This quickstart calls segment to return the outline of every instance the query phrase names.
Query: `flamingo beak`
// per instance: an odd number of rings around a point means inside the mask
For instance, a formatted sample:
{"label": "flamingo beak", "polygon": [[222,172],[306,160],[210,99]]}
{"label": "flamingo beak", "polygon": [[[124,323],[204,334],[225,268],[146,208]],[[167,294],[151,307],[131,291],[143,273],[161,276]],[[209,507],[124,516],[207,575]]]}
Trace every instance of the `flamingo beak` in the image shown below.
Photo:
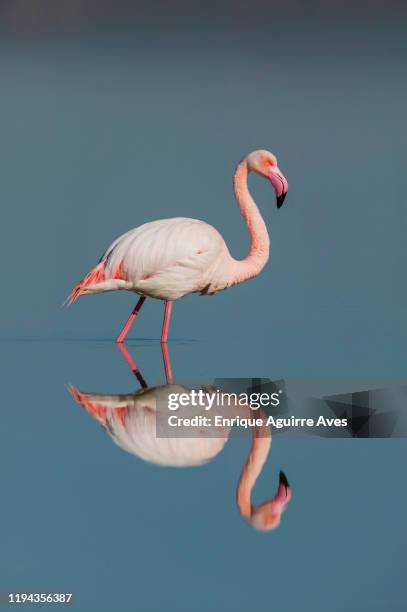
{"label": "flamingo beak", "polygon": [[288,191],[288,183],[286,179],[283,174],[277,166],[271,166],[269,170],[269,178],[273,186],[276,193],[277,201],[277,206],[278,210],[282,206]]}

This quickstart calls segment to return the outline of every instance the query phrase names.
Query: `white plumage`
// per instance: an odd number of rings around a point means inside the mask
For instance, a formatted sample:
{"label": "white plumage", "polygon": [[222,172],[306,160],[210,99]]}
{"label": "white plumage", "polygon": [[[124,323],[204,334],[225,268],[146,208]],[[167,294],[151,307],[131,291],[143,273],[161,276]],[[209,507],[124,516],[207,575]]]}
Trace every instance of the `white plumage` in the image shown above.
{"label": "white plumage", "polygon": [[[221,235],[214,227],[202,221],[188,218],[172,218],[146,223],[128,232],[114,241],[100,260],[105,262],[107,275],[112,277],[121,264],[124,276],[128,279],[125,286],[116,287],[133,290],[139,294],[164,300],[174,300],[194,292],[216,293],[227,285],[229,268],[224,264],[227,260],[232,267],[233,260]],[[221,260],[223,265],[218,265]]]}

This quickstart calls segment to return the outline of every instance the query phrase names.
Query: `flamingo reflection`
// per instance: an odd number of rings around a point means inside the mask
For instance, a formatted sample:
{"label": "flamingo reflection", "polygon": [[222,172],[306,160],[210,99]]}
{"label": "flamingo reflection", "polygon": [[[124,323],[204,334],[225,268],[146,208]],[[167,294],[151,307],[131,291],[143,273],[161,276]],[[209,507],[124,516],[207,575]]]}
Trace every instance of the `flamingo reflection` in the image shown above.
{"label": "flamingo reflection", "polygon": [[[188,393],[191,389],[173,383],[167,346],[163,347],[163,358],[167,381],[165,385],[148,387],[138,368],[124,345],[119,345],[122,355],[136,377],[141,387],[138,391],[127,394],[106,394],[83,392],[72,385],[67,386],[69,391],[75,401],[86,409],[89,414],[103,426],[108,434],[119,447],[145,461],[158,465],[172,467],[189,467],[202,465],[212,460],[221,452],[229,437],[231,428],[227,426],[214,426],[205,427],[205,435],[197,437],[157,437],[157,419],[168,412],[168,396],[173,393]],[[252,504],[252,490],[266,462],[271,446],[271,433],[264,416],[261,426],[252,427],[252,442],[248,457],[240,475],[236,493],[236,503],[241,516],[255,529],[264,531],[273,529],[280,524],[281,517],[291,497],[291,488],[284,473],[280,472],[279,484],[274,498],[257,505]],[[232,406],[233,416],[247,417],[251,411],[248,406]],[[178,409],[177,416],[191,416],[191,406]],[[201,412],[205,412],[204,407],[200,407]]]}

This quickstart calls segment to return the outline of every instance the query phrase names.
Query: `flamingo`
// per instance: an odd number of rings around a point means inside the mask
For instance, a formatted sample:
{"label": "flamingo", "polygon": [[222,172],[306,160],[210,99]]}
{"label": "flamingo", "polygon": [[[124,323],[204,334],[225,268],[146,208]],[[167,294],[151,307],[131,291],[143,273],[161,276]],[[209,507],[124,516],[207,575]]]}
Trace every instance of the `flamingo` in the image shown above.
{"label": "flamingo", "polygon": [[242,260],[236,260],[232,257],[222,236],[215,228],[204,221],[181,217],[164,219],[146,223],[127,232],[115,240],[104,253],[99,262],[72,290],[66,301],[69,305],[80,296],[116,290],[127,290],[140,295],[139,299],[116,340],[117,343],[123,343],[147,296],[162,300],[165,304],[161,338],[162,343],[167,343],[173,301],[192,293],[211,295],[257,276],[269,259],[269,237],[265,223],[249,191],[247,183],[249,173],[254,172],[270,180],[276,193],[278,209],[282,206],[288,190],[287,180],[279,169],[276,158],[270,151],[258,150],[249,154],[238,163],[234,176],[234,190],[236,200],[250,236],[250,248],[248,256]]}
{"label": "flamingo", "polygon": [[[190,391],[186,387],[172,383],[153,387],[148,387],[124,345],[119,345],[126,361],[139,381],[141,389],[135,393],[114,395],[84,392],[72,385],[68,385],[68,390],[75,401],[86,409],[91,416],[102,425],[108,434],[119,447],[145,461],[157,465],[175,467],[189,467],[200,466],[213,460],[223,449],[229,437],[231,427],[224,425],[206,427],[192,438],[182,437],[157,437],[157,420],[162,419],[164,423],[167,416],[168,396],[173,393],[184,393]],[[278,527],[283,513],[291,498],[291,488],[284,473],[280,471],[279,482],[276,494],[272,499],[256,506],[251,502],[252,491],[268,457],[271,445],[271,437],[270,428],[266,425],[267,417],[261,414],[263,424],[252,428],[252,445],[238,482],[236,493],[236,502],[240,515],[256,530],[267,531]],[[243,417],[251,413],[249,406],[230,406],[231,417],[240,413]],[[179,410],[178,415],[191,416],[191,405]]]}

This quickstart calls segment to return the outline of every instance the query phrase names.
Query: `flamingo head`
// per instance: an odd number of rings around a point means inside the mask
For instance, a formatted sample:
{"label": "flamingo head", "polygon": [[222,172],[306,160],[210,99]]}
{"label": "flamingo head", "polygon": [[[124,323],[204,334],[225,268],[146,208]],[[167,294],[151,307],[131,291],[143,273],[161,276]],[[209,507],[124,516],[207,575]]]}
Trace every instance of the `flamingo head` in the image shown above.
{"label": "flamingo head", "polygon": [[278,167],[277,163],[277,159],[271,152],[264,150],[258,150],[249,154],[246,159],[248,170],[253,171],[262,176],[270,180],[276,193],[277,201],[277,207],[281,208],[288,190],[288,182]]}
{"label": "flamingo head", "polygon": [[262,531],[269,531],[279,526],[282,514],[284,511],[291,498],[291,489],[284,473],[280,471],[279,485],[276,496],[272,499],[252,508],[251,514],[249,520],[250,524],[256,529]]}

